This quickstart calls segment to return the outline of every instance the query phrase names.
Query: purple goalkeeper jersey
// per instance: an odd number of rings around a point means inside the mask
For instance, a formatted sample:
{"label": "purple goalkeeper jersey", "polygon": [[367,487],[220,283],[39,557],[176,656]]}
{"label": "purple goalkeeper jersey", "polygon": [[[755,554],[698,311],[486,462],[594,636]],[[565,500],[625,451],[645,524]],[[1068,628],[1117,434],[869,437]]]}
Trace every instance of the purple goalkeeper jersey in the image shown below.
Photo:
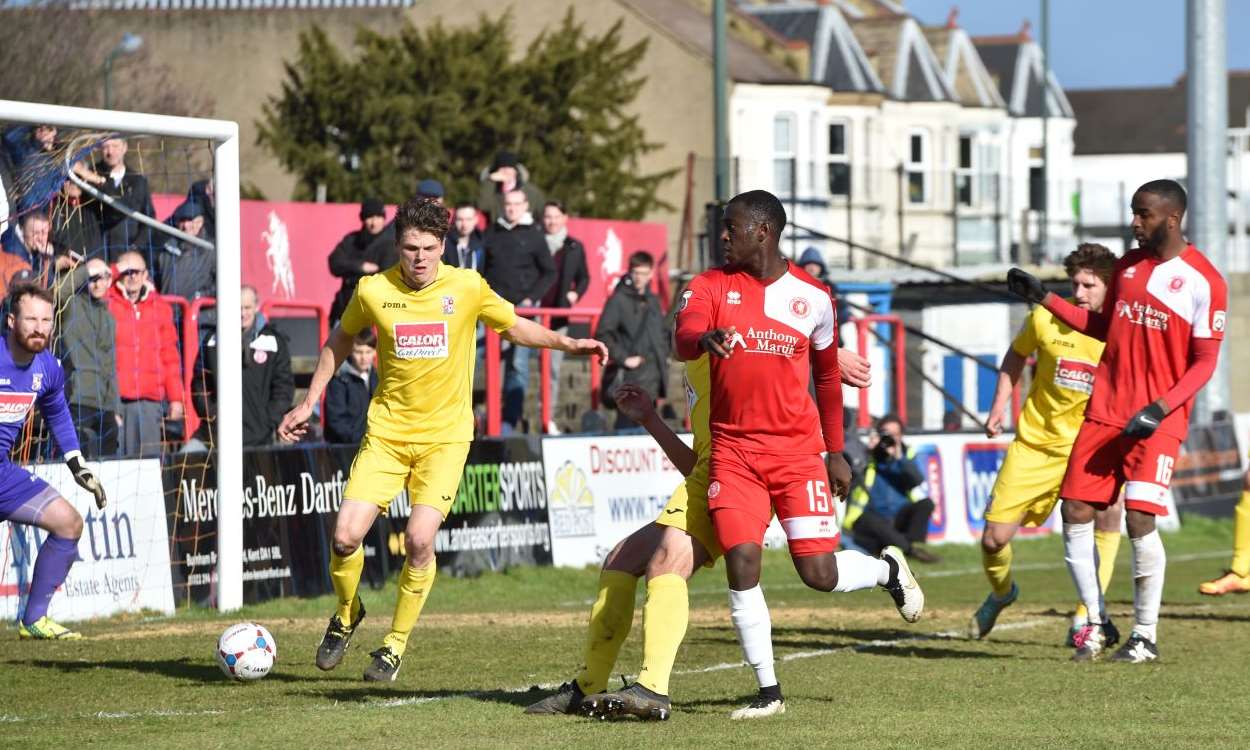
{"label": "purple goalkeeper jersey", "polygon": [[24,425],[31,408],[37,404],[41,414],[48,425],[62,454],[79,450],[79,444],[64,392],[65,374],[59,360],[47,350],[39,353],[25,366],[16,365],[10,352],[8,335],[0,336],[0,463],[8,463],[10,453]]}

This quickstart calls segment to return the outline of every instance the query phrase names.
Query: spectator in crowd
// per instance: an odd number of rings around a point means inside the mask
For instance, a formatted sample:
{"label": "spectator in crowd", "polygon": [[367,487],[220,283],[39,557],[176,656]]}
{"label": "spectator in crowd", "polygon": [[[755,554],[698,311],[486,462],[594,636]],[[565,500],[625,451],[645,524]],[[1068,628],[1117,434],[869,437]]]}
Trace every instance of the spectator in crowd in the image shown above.
{"label": "spectator in crowd", "polygon": [[869,458],[862,482],[852,491],[844,527],[850,531],[854,543],[874,556],[887,546],[897,546],[909,557],[928,563],[937,562],[939,558],[923,546],[935,504],[923,492],[924,476],[914,461],[915,451],[904,443],[903,425],[897,415],[887,414],[878,420],[875,433],[869,437]]}
{"label": "spectator in crowd", "polygon": [[[198,180],[192,184],[182,205],[191,202],[197,203],[202,210],[203,222],[203,236],[210,241],[215,241],[216,235],[215,208],[215,191],[213,178]],[[174,223],[171,218],[170,224]]]}
{"label": "spectator in crowd", "polygon": [[162,421],[168,403],[168,418],[177,423],[184,418],[184,400],[178,339],[171,306],[160,298],[149,278],[144,253],[133,247],[117,257],[115,276],[118,280],[109,292],[109,308],[116,324],[117,381],[122,404],[123,431],[122,446],[124,455],[146,457],[160,455],[163,440]]}
{"label": "spectator in crowd", "polygon": [[[101,143],[100,152],[103,168],[95,171],[84,170],[80,172],[85,180],[95,185],[102,194],[109,196],[131,211],[154,218],[155,214],[147,179],[142,175],[128,170],[124,161],[129,146],[123,138],[111,138]],[[122,211],[102,203],[100,207],[100,222],[101,234],[110,258],[118,259],[119,255],[133,247],[141,248],[146,262],[150,254],[150,233],[148,228]]]}
{"label": "spectator in crowd", "polygon": [[430,199],[443,206],[445,193],[442,183],[435,179],[427,178],[419,182],[416,189],[416,197]]}
{"label": "spectator in crowd", "polygon": [[369,403],[378,383],[375,365],[377,338],[372,328],[365,328],[355,336],[351,353],[327,386],[325,403],[326,415],[325,440],[330,443],[344,443],[359,444],[365,433]]}
{"label": "spectator in crowd", "polygon": [[14,176],[28,168],[28,164],[33,157],[53,151],[56,145],[57,127],[50,125],[23,125],[13,127],[5,131],[3,138],[4,149]]}
{"label": "spectator in crowd", "polygon": [[[609,363],[603,375],[602,388],[606,402],[611,406],[613,392],[622,384],[634,384],[662,399],[666,392],[671,337],[667,331],[658,298],[649,289],[654,270],[654,259],[646,251],[637,251],[629,257],[628,274],[622,278],[605,304],[594,336],[606,344],[609,351]],[[639,428],[624,412],[618,411],[615,428],[619,430]]]}
{"label": "spectator in crowd", "polygon": [[116,352],[113,345],[116,339],[116,323],[110,311],[108,299],[112,276],[108,265],[101,258],[89,258],[61,276],[56,285],[57,309],[63,311],[59,326],[59,338],[57,351],[67,375],[66,391],[73,421],[84,453],[88,458],[109,457],[117,455],[122,421],[122,407],[118,385]]}
{"label": "spectator in crowd", "polygon": [[337,324],[361,277],[385,270],[398,260],[391,231],[391,242],[382,241],[386,224],[384,203],[375,198],[369,198],[361,203],[360,212],[361,227],[345,235],[331,252],[328,261],[331,274],[342,279],[340,288],[333,301],[330,312],[330,326]]}
{"label": "spectator in crowd", "polygon": [[472,204],[462,203],[455,207],[453,218],[453,228],[445,239],[445,247],[442,262],[456,267],[482,271],[484,251],[483,236],[478,227],[478,211]]}
{"label": "spectator in crowd", "polygon": [[0,238],[0,245],[4,252],[15,256],[29,266],[34,277],[38,278],[44,275],[52,262],[54,247],[51,240],[51,225],[48,217],[43,211],[31,210],[21,215]]}
{"label": "spectator in crowd", "polygon": [[[576,306],[589,285],[589,276],[583,243],[568,234],[567,225],[568,217],[563,205],[556,201],[550,201],[544,206],[543,225],[548,249],[552,254],[556,272],[556,280],[543,299],[542,306],[552,308],[568,308]],[[562,351],[552,350],[550,356],[550,398],[553,416],[559,401],[559,380],[564,355]],[[567,334],[568,322],[567,318],[553,318],[549,327],[563,334]],[[546,425],[548,434],[560,434],[553,420]]]}
{"label": "spectator in crowd", "polygon": [[822,282],[826,282],[827,268],[822,254],[819,249],[813,246],[809,246],[803,251],[798,261],[798,265],[807,273],[815,279]]}
{"label": "spectator in crowd", "polygon": [[[534,224],[526,194],[518,188],[505,195],[502,215],[486,236],[483,275],[492,288],[505,299],[519,307],[531,307],[541,300],[556,278],[555,267],[542,235]],[[502,422],[515,430],[521,419],[529,377],[529,348],[509,346],[506,342]]]}
{"label": "spectator in crowd", "polygon": [[29,282],[34,280],[34,275],[31,270],[29,264],[17,256],[6,252],[0,252],[0,299],[5,298],[11,285],[21,282]]}
{"label": "spectator in crowd", "polygon": [[[244,447],[266,446],[274,442],[277,426],[292,403],[294,388],[288,341],[284,335],[258,315],[259,299],[255,288],[245,285],[240,291],[240,314],[242,329],[242,443]],[[205,342],[193,377],[192,396],[194,407],[203,420],[193,440],[184,448],[184,452],[204,450],[213,444],[217,402],[216,369],[218,358],[216,335],[212,334]]]}
{"label": "spectator in crowd", "polygon": [[[160,248],[155,258],[156,284],[162,294],[178,296],[191,301],[202,296],[213,297],[216,293],[216,250],[212,247],[207,247],[179,238],[166,235],[164,244]],[[177,228],[186,234],[201,239],[206,239],[204,213],[200,203],[189,199],[178,206],[171,218]]]}
{"label": "spectator in crowd", "polygon": [[530,182],[529,172],[513,152],[501,151],[496,156],[491,166],[482,172],[479,185],[478,209],[487,214],[491,222],[505,216],[505,198],[511,191],[518,190],[523,191],[529,206],[543,206],[545,202],[543,191]]}
{"label": "spectator in crowd", "polygon": [[52,215],[56,220],[53,232],[53,243],[57,255],[73,253],[78,256],[75,261],[101,254],[102,245],[97,212],[84,199],[83,191],[79,185],[71,180],[65,180],[54,204]]}

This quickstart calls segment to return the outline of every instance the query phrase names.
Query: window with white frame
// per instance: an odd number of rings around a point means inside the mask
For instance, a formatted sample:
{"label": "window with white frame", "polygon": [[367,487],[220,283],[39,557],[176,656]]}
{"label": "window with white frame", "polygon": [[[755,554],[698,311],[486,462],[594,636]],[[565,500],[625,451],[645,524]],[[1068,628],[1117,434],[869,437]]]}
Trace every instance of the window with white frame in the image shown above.
{"label": "window with white frame", "polygon": [[971,207],[978,201],[976,178],[978,156],[977,149],[977,138],[972,134],[964,133],[959,136],[959,147],[955,181],[957,205]]}
{"label": "window with white frame", "polygon": [[928,182],[930,159],[930,140],[928,131],[921,129],[914,129],[909,133],[906,166],[905,170],[908,190],[908,201],[912,204],[920,204],[927,203],[929,199]]}
{"label": "window with white frame", "polygon": [[794,114],[788,113],[777,113],[773,121],[773,181],[774,193],[778,195],[791,195],[797,175],[795,171],[796,163],[796,127]]}
{"label": "window with white frame", "polygon": [[827,183],[829,194],[834,197],[850,198],[851,190],[851,171],[849,145],[848,143],[849,127],[846,122],[833,122],[828,125],[827,163]]}

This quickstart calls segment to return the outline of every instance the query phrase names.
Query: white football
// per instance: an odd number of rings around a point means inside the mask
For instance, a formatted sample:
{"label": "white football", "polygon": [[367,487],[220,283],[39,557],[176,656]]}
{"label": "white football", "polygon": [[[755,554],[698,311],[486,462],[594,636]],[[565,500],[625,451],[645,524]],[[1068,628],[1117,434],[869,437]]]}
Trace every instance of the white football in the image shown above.
{"label": "white football", "polygon": [[219,666],[226,675],[238,681],[252,681],[260,679],[270,672],[277,658],[276,641],[265,627],[254,623],[238,623],[227,628],[218,639],[216,655]]}

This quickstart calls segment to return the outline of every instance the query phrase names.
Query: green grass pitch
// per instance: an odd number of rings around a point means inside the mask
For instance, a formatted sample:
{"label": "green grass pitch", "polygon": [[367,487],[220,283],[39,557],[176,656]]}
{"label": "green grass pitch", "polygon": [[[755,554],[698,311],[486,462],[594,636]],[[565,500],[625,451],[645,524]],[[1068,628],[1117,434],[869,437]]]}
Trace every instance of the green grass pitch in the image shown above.
{"label": "green grass pitch", "polygon": [[[901,621],[884,591],[825,595],[803,588],[783,551],[766,555],[764,586],[772,611],[779,676],[788,701],[786,715],[753,722],[731,722],[727,715],[754,692],[754,678],[744,665],[728,615],[722,568],[700,572],[691,582],[692,619],[672,680],[674,715],[667,723],[599,723],[576,717],[524,717],[520,709],[543,693],[526,691],[532,684],[553,685],[571,677],[580,660],[586,615],[597,577],[593,570],[520,569],[473,579],[439,578],[395,684],[378,686],[359,680],[368,656],[388,627],[394,588],[363,592],[370,612],[343,664],[331,674],[317,671],[312,658],[331,606],[330,599],[275,601],[225,617],[197,609],[159,620],[134,617],[82,624],[83,642],[21,643],[11,626],[0,633],[0,747],[277,748],[693,747],[731,743],[744,747],[1110,747],[1209,748],[1250,746],[1250,717],[1244,707],[1250,676],[1250,597],[1206,599],[1195,588],[1227,563],[1231,524],[1197,520],[1165,537],[1170,559],[1156,665],[1072,664],[1063,642],[1073,597],[1058,538],[1017,542],[1015,560],[1022,595],[987,641],[971,642],[956,636],[987,591],[975,547],[946,546],[943,564],[915,568],[928,597],[925,617],[914,627]],[[256,684],[232,684],[218,671],[213,654],[216,637],[230,622],[251,619],[268,626],[279,644],[279,662],[271,675]],[[1109,599],[1111,613],[1126,633],[1132,617],[1129,543],[1124,541]],[[641,606],[616,671],[633,675],[639,667]]]}

